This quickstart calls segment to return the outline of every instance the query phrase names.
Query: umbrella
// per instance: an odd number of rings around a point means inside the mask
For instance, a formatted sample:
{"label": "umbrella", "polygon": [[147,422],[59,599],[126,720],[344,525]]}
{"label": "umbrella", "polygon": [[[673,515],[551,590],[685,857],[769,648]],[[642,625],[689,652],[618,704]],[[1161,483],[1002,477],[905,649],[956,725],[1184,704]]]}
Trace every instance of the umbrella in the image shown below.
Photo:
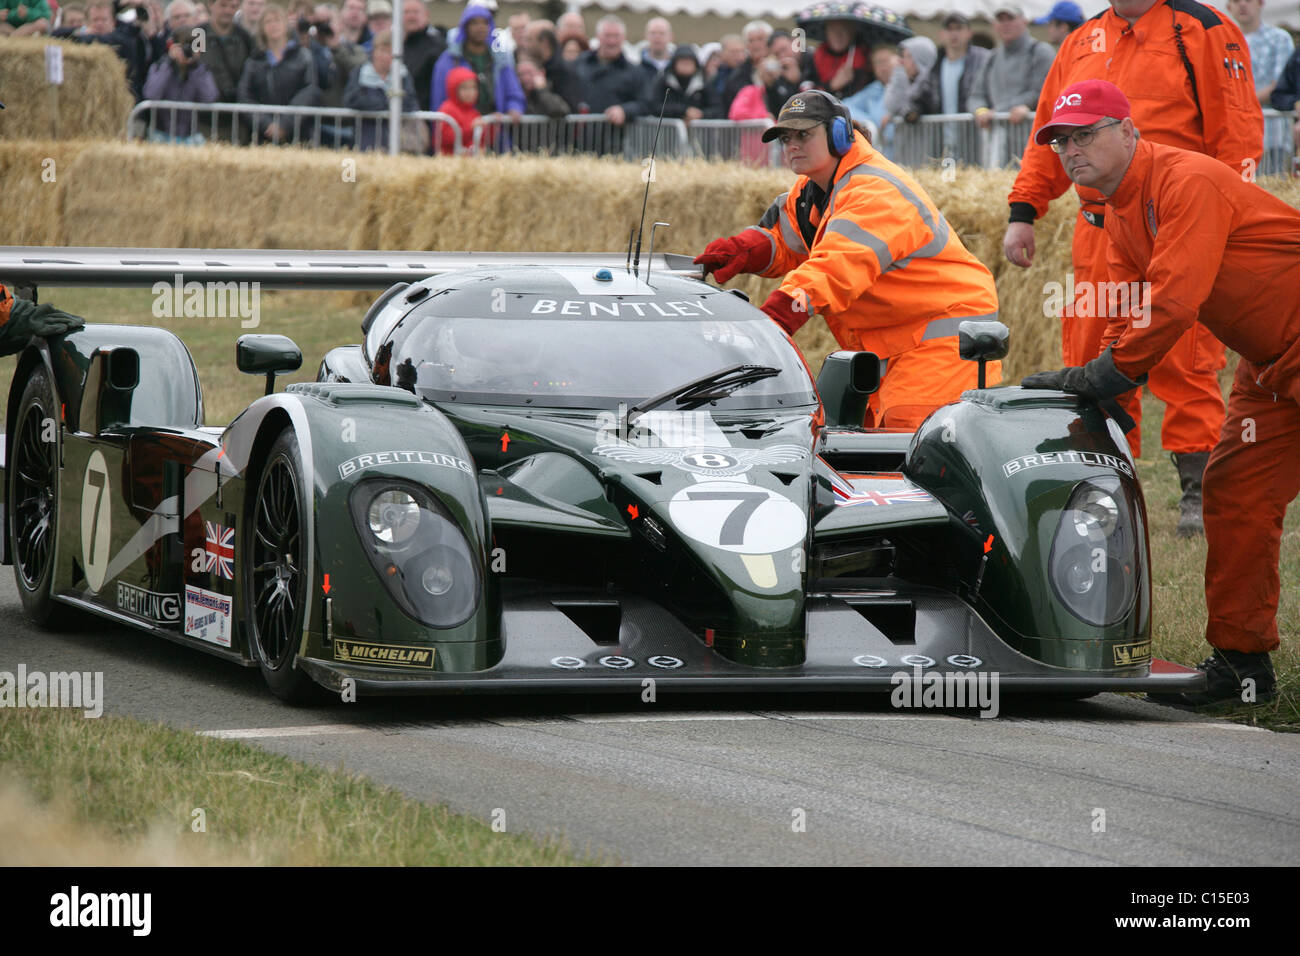
{"label": "umbrella", "polygon": [[795,15],[795,22],[811,40],[822,41],[825,37],[825,24],[830,21],[846,21],[856,27],[859,41],[871,45],[882,43],[896,43],[914,35],[906,25],[902,16],[886,8],[861,2],[846,2],[835,0],[835,2],[819,2],[802,9]]}

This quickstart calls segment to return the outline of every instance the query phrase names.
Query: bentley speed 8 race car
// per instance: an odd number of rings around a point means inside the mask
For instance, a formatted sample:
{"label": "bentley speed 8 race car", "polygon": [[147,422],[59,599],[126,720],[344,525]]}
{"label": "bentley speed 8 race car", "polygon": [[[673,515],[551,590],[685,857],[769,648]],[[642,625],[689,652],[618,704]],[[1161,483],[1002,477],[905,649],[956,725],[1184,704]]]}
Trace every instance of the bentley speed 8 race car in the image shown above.
{"label": "bentley speed 8 race car", "polygon": [[[291,701],[351,684],[360,694],[504,691],[639,691],[650,677],[664,690],[889,690],[894,672],[997,673],[1002,689],[1083,696],[1102,691],[1188,690],[1203,686],[1201,673],[1154,659],[1146,515],[1134,465],[1119,427],[1098,407],[1071,394],[1006,387],[973,390],[932,414],[914,434],[860,427],[881,363],[870,353],[833,353],[815,381],[791,340],[742,295],[706,284],[687,256],[653,255],[643,271],[607,255],[0,248],[0,278],[22,285],[147,285],[161,280],[260,281],[264,287],[385,288],[361,321],[362,341],[324,354],[314,382],[274,391],[274,375],[299,368],[302,353],[283,335],[243,335],[235,349],[238,369],[267,377],[267,392],[222,428],[205,425],[201,385],[188,349],[167,329],[99,324],[31,343],[20,354],[4,417],[4,562],[12,564],[25,612],[48,627],[75,608],[259,669],[273,693]],[[978,362],[1006,354],[1006,327],[988,322],[962,325],[962,354]]]}

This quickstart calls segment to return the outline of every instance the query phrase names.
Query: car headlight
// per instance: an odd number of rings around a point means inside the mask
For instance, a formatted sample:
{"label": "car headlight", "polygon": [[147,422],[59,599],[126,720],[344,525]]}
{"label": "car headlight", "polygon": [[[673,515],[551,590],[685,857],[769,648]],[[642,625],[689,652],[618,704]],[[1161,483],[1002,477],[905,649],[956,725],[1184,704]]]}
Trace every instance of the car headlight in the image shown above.
{"label": "car headlight", "polygon": [[386,545],[404,545],[419,527],[420,509],[414,498],[403,490],[391,489],[380,493],[373,498],[368,509],[368,521],[370,529],[377,540]]}
{"label": "car headlight", "polygon": [[391,480],[378,479],[360,483],[352,492],[350,502],[357,533],[380,580],[405,613],[434,628],[453,628],[469,619],[477,607],[480,587],[479,569],[467,538],[442,504],[424,488]]}
{"label": "car headlight", "polygon": [[1107,626],[1121,620],[1132,608],[1138,590],[1137,536],[1139,532],[1117,478],[1105,477],[1078,483],[1061,514],[1055,534],[1049,562],[1051,584],[1058,598],[1077,617],[1093,626]]}

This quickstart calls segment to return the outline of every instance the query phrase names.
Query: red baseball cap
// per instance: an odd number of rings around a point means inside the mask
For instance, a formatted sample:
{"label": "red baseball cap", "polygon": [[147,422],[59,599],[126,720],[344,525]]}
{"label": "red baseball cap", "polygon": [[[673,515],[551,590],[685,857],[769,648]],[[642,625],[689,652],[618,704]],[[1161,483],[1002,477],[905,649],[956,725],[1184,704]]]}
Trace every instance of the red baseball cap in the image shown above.
{"label": "red baseball cap", "polygon": [[1057,127],[1080,127],[1090,125],[1106,117],[1122,119],[1131,117],[1130,104],[1123,92],[1116,86],[1108,81],[1093,79],[1073,84],[1063,91],[1056,101],[1050,120],[1034,133],[1034,142],[1039,145],[1046,145],[1053,135],[1051,131]]}

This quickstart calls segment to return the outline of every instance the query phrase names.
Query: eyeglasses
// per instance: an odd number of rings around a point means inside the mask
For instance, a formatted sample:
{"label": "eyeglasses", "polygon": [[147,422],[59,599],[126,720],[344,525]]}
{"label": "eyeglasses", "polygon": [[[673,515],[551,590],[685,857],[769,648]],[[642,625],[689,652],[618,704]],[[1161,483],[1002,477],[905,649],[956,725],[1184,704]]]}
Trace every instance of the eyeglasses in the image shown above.
{"label": "eyeglasses", "polygon": [[1067,143],[1071,141],[1080,148],[1085,148],[1092,142],[1098,132],[1111,126],[1118,125],[1123,121],[1114,119],[1113,121],[1097,126],[1081,129],[1069,134],[1064,134],[1053,137],[1048,141],[1048,145],[1057,154],[1063,153],[1067,147]]}
{"label": "eyeglasses", "polygon": [[779,142],[784,146],[788,145],[792,142],[797,142],[801,143],[807,139],[813,133],[813,129],[806,129],[804,130],[790,130],[781,132],[778,137]]}

